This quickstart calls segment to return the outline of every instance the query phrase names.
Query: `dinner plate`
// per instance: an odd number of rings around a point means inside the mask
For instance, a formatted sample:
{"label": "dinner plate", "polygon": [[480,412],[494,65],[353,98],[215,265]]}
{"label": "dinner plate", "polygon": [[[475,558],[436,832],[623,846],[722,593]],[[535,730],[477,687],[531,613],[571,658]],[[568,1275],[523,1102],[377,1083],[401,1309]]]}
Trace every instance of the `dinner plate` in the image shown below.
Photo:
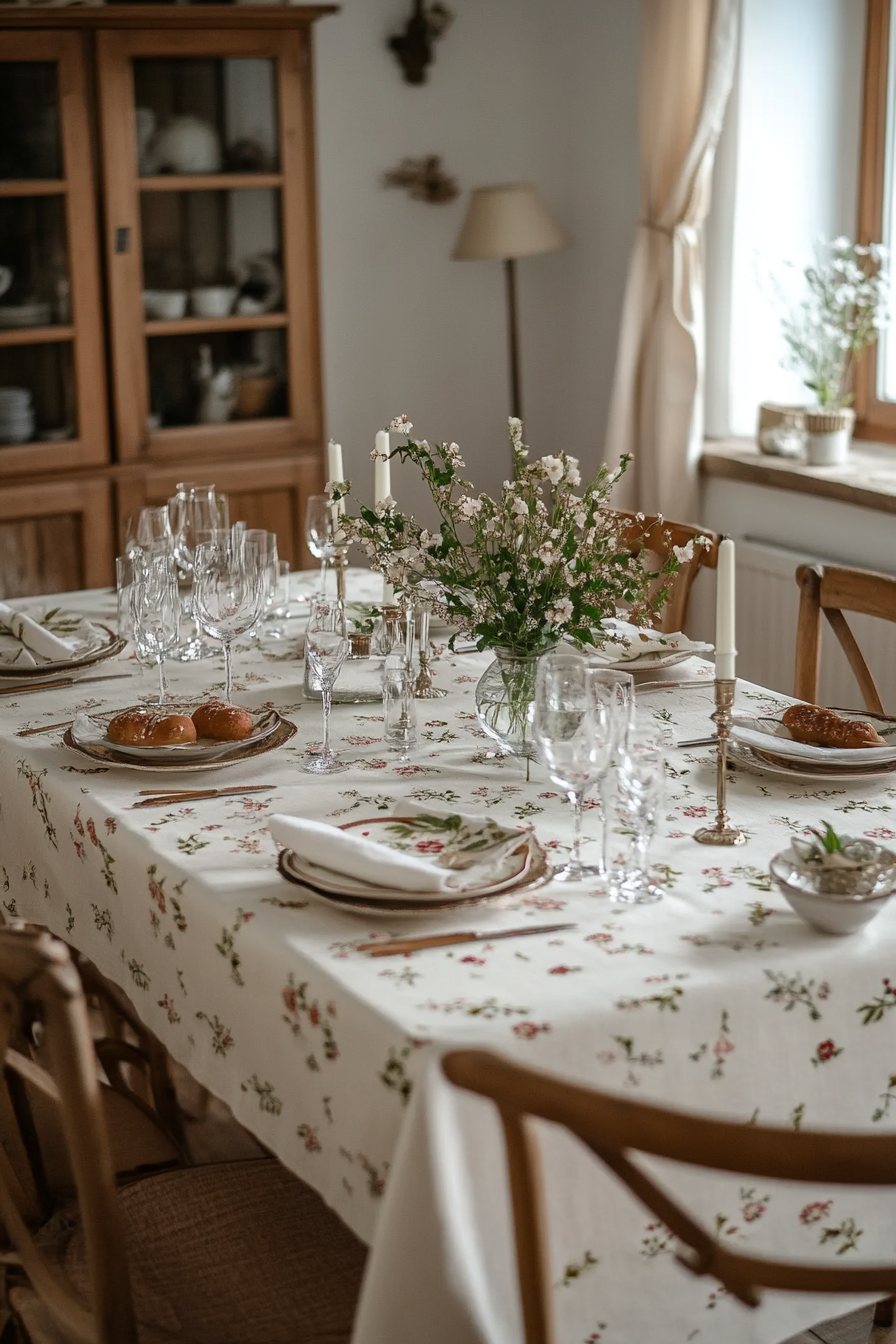
{"label": "dinner plate", "polygon": [[123,754],[118,746],[104,741],[79,743],[72,738],[72,728],[67,728],[63,736],[64,744],[95,762],[114,767],[122,767],[146,772],[189,773],[220,769],[239,764],[246,760],[277,749],[290,740],[297,732],[296,724],[277,715],[278,722],[272,732],[260,740],[247,743],[243,741],[222,744],[225,751],[213,757],[187,763],[180,757],[173,760],[139,760]]}
{"label": "dinner plate", "polygon": [[[150,746],[109,742],[107,736],[108,723],[120,713],[143,712],[147,706],[137,705],[120,710],[77,714],[72,727],[72,739],[77,746],[100,743],[114,746],[118,754],[139,760],[174,764],[178,762],[193,763],[216,759],[223,754],[228,754],[236,746],[248,747],[261,741],[275,731],[281,718],[274,709],[249,710],[253,720],[253,729],[249,736],[233,741],[203,737],[194,742],[159,746]],[[203,702],[179,703],[173,702],[164,706],[164,714],[190,716]]]}
{"label": "dinner plate", "polygon": [[602,665],[608,669],[631,672],[654,670],[672,667],[694,657],[701,657],[712,650],[713,645],[696,644],[689,648],[672,651],[655,651],[643,654],[633,658],[608,661]]}
{"label": "dinner plate", "polygon": [[553,871],[546,852],[534,837],[530,837],[531,863],[525,875],[510,885],[495,893],[454,896],[441,896],[436,900],[413,899],[387,902],[360,897],[334,895],[316,887],[294,868],[295,853],[290,850],[282,850],[278,860],[278,869],[283,877],[306,890],[314,899],[327,906],[365,919],[410,916],[417,918],[460,910],[506,900],[535,889],[550,881]]}
{"label": "dinner plate", "polygon": [[[796,763],[811,767],[820,766],[826,770],[835,766],[845,771],[851,771],[868,767],[876,769],[896,762],[896,724],[880,721],[877,726],[878,733],[887,741],[887,745],[854,749],[836,748],[800,742],[794,739],[779,719],[766,716],[741,716],[733,717],[731,731],[732,738],[774,760],[785,764]],[[859,711],[838,711],[841,718],[861,722],[869,722],[868,716]]]}
{"label": "dinner plate", "polygon": [[104,625],[98,625],[97,629],[103,632],[102,642],[83,651],[70,659],[40,663],[32,667],[0,662],[0,680],[27,681],[36,681],[53,679],[62,674],[74,673],[91,667],[100,662],[119,655],[126,647],[128,642]]}
{"label": "dinner plate", "polygon": [[811,780],[858,785],[890,777],[896,773],[896,762],[883,767],[869,766],[846,770],[834,765],[827,767],[806,763],[786,762],[759,749],[754,749],[731,739],[728,745],[728,756],[733,763],[751,770],[795,781]]}
{"label": "dinner plate", "polygon": [[363,900],[367,903],[377,903],[387,896],[391,905],[399,905],[408,902],[426,905],[431,901],[495,894],[523,880],[531,866],[533,855],[527,836],[507,859],[506,865],[502,865],[502,875],[490,883],[453,894],[444,892],[406,891],[392,887],[379,887],[317,865],[293,851],[292,870],[319,890],[329,895]]}

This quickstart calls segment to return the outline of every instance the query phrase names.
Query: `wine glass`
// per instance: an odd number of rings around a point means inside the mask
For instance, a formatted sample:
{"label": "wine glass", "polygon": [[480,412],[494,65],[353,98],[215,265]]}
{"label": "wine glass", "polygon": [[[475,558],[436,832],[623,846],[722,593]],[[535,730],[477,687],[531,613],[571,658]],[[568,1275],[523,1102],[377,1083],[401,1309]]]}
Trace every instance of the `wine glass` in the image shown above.
{"label": "wine glass", "polygon": [[547,767],[554,782],[567,793],[574,810],[575,826],[573,851],[568,863],[554,870],[554,879],[570,882],[584,880],[594,871],[581,863],[581,835],[584,798],[588,788],[608,769],[616,739],[615,711],[605,686],[596,678],[587,658],[573,652],[552,651],[539,662],[533,713],[533,737],[541,760]]}
{"label": "wine glass", "polygon": [[323,740],[319,754],[305,761],[301,767],[305,772],[316,774],[329,774],[343,771],[349,768],[331,751],[329,739],[329,725],[333,686],[350,649],[343,603],[337,599],[314,597],[311,601],[311,610],[305,637],[305,656],[310,666],[313,678],[320,683],[323,708]]}
{"label": "wine glass", "polygon": [[143,663],[157,661],[159,672],[159,704],[170,698],[164,668],[166,654],[176,645],[178,637],[179,599],[176,570],[173,557],[169,555],[151,555],[144,557],[143,563],[134,567],[129,597],[133,639],[138,658]]}
{"label": "wine glass", "polygon": [[647,853],[656,828],[657,817],[663,803],[665,766],[662,744],[653,728],[631,727],[625,742],[620,744],[616,777],[616,805],[631,834],[631,861],[623,877],[611,884],[609,893],[612,900],[623,903],[648,903],[660,900],[665,893],[662,887],[649,878]]}
{"label": "wine glass", "polygon": [[262,568],[257,546],[250,542],[233,543],[222,537],[213,541],[202,542],[196,547],[193,563],[193,609],[198,623],[205,632],[222,642],[225,662],[225,704],[232,702],[232,644],[236,637],[251,629],[260,617],[264,595]]}
{"label": "wine glass", "polygon": [[279,578],[279,558],[276,534],[262,529],[247,529],[241,534],[244,540],[252,542],[258,547],[261,563],[264,588],[263,619],[265,619],[274,602]]}
{"label": "wine glass", "polygon": [[[168,501],[174,540],[174,551],[181,574],[188,577],[192,574],[196,547],[203,542],[214,540],[227,515],[227,497],[215,494],[215,485],[198,485],[191,482],[181,482],[176,485],[176,494]],[[188,662],[211,656],[217,650],[201,638],[198,629],[177,650],[174,655],[179,661]],[[191,594],[184,598],[183,615],[190,621],[195,619]]]}
{"label": "wine glass", "polygon": [[308,498],[306,509],[306,541],[311,554],[321,561],[320,597],[326,596],[326,581],[328,564],[336,557],[336,551],[333,518],[333,503],[328,495],[313,495]]}

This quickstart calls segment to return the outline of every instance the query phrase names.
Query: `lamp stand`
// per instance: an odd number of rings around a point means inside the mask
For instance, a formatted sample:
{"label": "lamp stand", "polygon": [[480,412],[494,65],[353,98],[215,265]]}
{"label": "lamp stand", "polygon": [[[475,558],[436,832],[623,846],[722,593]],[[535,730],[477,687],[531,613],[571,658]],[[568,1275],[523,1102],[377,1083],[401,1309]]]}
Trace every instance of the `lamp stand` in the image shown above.
{"label": "lamp stand", "polygon": [[514,258],[504,258],[506,289],[511,389],[511,415],[522,420],[522,409],[520,379],[517,302],[516,277],[516,263]]}

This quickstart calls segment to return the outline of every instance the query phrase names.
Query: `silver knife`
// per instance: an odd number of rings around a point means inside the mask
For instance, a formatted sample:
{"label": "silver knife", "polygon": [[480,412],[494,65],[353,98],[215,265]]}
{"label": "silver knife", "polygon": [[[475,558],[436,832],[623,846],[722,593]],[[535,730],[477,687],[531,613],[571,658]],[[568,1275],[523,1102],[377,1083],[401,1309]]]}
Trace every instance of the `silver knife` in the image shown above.
{"label": "silver knife", "polygon": [[0,681],[0,696],[18,695],[31,693],[43,690],[49,690],[62,689],[78,685],[96,683],[110,680],[131,678],[132,672],[122,672],[82,678],[69,677],[50,680],[45,682],[29,683],[19,683],[13,686],[3,686]]}

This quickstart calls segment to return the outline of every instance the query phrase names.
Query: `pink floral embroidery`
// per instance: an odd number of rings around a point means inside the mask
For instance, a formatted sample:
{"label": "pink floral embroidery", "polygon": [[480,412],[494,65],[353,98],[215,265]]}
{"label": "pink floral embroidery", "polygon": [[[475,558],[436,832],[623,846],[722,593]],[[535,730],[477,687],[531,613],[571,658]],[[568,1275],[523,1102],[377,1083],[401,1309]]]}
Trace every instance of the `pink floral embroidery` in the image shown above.
{"label": "pink floral embroidery", "polygon": [[512,1031],[517,1037],[528,1040],[534,1039],[541,1033],[547,1033],[551,1031],[551,1026],[547,1023],[538,1024],[531,1021],[525,1021],[516,1024],[512,1027]]}
{"label": "pink floral embroidery", "polygon": [[800,1221],[803,1225],[809,1225],[819,1221],[829,1216],[833,1201],[828,1199],[827,1201],[811,1203],[805,1206],[800,1213],[799,1217]]}
{"label": "pink floral embroidery", "polygon": [[436,839],[419,840],[415,846],[416,850],[421,853],[438,854],[444,849],[444,843]]}

